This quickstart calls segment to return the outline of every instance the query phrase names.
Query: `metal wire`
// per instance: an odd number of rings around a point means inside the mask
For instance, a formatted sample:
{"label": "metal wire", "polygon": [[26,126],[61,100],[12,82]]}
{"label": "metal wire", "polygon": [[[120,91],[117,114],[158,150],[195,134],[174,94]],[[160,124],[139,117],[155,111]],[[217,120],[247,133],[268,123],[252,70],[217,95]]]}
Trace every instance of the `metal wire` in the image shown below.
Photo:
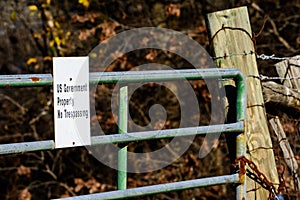
{"label": "metal wire", "polygon": [[[238,57],[243,56],[254,55],[255,54],[257,59],[266,60],[276,60],[280,61],[289,60],[300,61],[300,55],[299,57],[293,56],[295,57],[279,57],[274,55],[276,54],[268,55],[262,54],[258,55],[256,52],[250,51],[245,51],[242,53],[236,53],[226,54],[225,52],[224,56],[222,56],[210,57],[214,60],[225,59],[231,57]],[[295,80],[300,79],[300,76],[292,77],[286,77],[288,78],[280,77],[271,77],[260,74],[258,75],[248,75],[248,77],[252,77],[257,78],[263,81],[268,80]]]}
{"label": "metal wire", "polygon": [[226,52],[223,56],[220,56],[210,57],[214,60],[223,59],[227,59],[225,58],[231,57],[244,56],[251,55],[255,54],[257,59],[266,60],[277,60],[281,61],[286,60],[293,60],[297,61],[300,60],[300,56],[298,57],[281,57],[277,56],[274,54],[270,55],[262,54],[257,54],[256,52],[252,51],[245,51],[242,53],[231,53],[227,54]]}
{"label": "metal wire", "polygon": [[293,80],[300,79],[300,76],[292,77],[285,78],[281,77],[271,77],[260,74],[258,75],[248,75],[248,77],[252,77],[257,78],[263,81],[266,80]]}
{"label": "metal wire", "polygon": [[282,60],[280,61],[285,60],[298,60],[296,61],[300,60],[300,57],[279,57],[274,55],[276,54],[268,55],[262,54],[260,55],[256,55],[256,58],[264,60]]}

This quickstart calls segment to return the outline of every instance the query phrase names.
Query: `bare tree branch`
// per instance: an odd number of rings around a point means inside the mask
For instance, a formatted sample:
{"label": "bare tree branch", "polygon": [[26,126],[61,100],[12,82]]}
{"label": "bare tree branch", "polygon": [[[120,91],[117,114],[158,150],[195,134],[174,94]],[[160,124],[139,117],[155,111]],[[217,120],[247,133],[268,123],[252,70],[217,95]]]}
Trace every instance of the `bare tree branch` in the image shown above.
{"label": "bare tree branch", "polygon": [[300,191],[300,184],[298,174],[297,172],[298,168],[298,164],[293,152],[290,146],[289,142],[286,137],[286,135],[284,131],[280,121],[278,117],[277,117],[269,120],[270,123],[278,139],[281,149],[283,153],[284,158],[287,165],[291,171],[294,179],[295,184],[295,188],[299,193]]}
{"label": "bare tree branch", "polygon": [[264,82],[262,83],[263,89],[263,94],[265,103],[272,103],[277,104],[285,108],[289,108],[296,112],[300,115],[300,93],[287,87],[271,81],[267,81],[269,82]]}

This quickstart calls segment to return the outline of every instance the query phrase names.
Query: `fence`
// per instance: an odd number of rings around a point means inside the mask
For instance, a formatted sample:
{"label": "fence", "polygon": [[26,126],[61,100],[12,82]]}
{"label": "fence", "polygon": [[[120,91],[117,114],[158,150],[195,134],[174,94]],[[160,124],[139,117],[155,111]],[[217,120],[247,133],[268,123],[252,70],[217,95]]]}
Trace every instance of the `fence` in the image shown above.
{"label": "fence", "polygon": [[[218,132],[222,132],[228,134],[239,133],[236,139],[237,148],[236,153],[237,158],[246,155],[246,141],[244,135],[244,124],[246,108],[246,93],[243,76],[238,70],[232,69],[190,69],[188,70],[182,70],[144,71],[126,72],[126,78],[124,79],[124,72],[114,72],[90,73],[90,83],[116,83],[121,79],[123,85],[120,91],[119,95],[121,99],[126,99],[126,83],[136,82],[167,81],[182,79],[192,80],[207,79],[233,79],[236,83],[237,88],[236,107],[236,122],[228,124],[224,124],[196,127],[196,132],[192,131],[195,127],[173,129],[154,131],[137,132],[107,135],[95,136],[91,137],[91,145],[97,145],[115,143],[121,143],[134,141],[149,140],[182,136],[208,134]],[[176,182],[172,183],[163,184],[126,189],[126,181],[127,177],[126,170],[127,160],[126,156],[127,150],[122,148],[119,153],[118,160],[119,171],[118,178],[118,189],[120,190],[73,197],[69,197],[72,199],[115,199],[140,196],[193,188],[220,184],[233,183],[237,183],[236,194],[237,199],[244,199],[246,194],[244,176],[245,166],[240,162],[240,170],[234,174]],[[0,87],[23,87],[52,86],[52,74],[30,74],[26,75],[0,75]],[[0,154],[22,153],[25,152],[45,150],[51,150],[55,148],[55,144],[54,140],[46,140],[44,141],[38,141],[17,143],[5,144],[0,144]],[[120,112],[118,118],[123,130],[127,130],[127,117],[122,116]],[[119,103],[119,110],[127,109],[128,103],[125,101]]]}

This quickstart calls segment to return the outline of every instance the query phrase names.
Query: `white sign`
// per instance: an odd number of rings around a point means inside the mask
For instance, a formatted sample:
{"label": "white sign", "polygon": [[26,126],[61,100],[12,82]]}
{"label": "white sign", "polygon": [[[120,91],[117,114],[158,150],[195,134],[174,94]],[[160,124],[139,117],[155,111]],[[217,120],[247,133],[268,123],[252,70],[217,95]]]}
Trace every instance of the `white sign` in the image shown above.
{"label": "white sign", "polygon": [[55,135],[55,148],[59,148],[89,145],[91,144],[90,135],[90,116],[89,93],[89,57],[53,57],[53,82],[54,104],[54,113]]}

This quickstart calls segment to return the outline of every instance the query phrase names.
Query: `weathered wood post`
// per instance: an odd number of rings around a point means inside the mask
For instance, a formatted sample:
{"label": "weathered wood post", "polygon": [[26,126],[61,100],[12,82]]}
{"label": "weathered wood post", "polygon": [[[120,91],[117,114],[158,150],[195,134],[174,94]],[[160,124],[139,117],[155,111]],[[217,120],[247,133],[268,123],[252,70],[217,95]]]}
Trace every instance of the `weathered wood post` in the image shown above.
{"label": "weathered wood post", "polygon": [[[254,77],[259,74],[258,72],[255,54],[250,52],[255,52],[250,23],[247,7],[241,7],[208,14],[208,24],[207,24],[214,53],[215,56],[221,58],[215,60],[218,67],[227,68],[235,68],[240,70],[245,77],[247,90],[247,120],[245,124],[246,125],[247,147],[247,158],[255,163],[260,171],[274,184],[276,188],[279,183],[275,160],[274,157],[271,140],[267,124],[260,80]],[[247,199],[268,199],[269,192],[263,188],[257,183],[251,179],[247,178],[246,180],[247,188]]]}

